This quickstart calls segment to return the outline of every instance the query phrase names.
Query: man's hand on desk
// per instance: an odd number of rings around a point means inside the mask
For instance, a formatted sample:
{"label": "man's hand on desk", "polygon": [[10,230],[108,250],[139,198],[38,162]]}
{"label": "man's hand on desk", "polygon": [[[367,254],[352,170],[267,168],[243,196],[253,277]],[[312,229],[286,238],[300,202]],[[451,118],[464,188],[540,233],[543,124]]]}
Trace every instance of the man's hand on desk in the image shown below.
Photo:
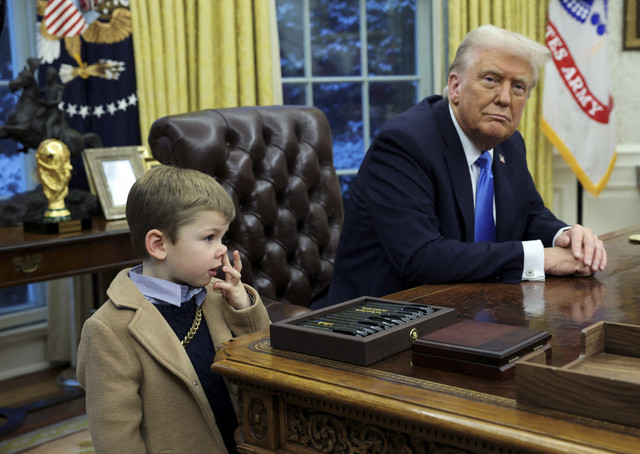
{"label": "man's hand on desk", "polygon": [[582,261],[584,265],[590,267],[593,273],[604,270],[607,263],[607,255],[603,243],[591,229],[575,224],[568,230],[559,235],[556,239],[555,246],[566,248],[570,247],[575,258]]}
{"label": "man's hand on desk", "polygon": [[545,273],[558,276],[567,275],[588,276],[594,273],[605,269],[607,262],[607,255],[602,241],[595,235],[591,229],[575,224],[569,229],[562,233],[556,238],[555,247],[551,248],[545,248],[545,254],[544,261]]}

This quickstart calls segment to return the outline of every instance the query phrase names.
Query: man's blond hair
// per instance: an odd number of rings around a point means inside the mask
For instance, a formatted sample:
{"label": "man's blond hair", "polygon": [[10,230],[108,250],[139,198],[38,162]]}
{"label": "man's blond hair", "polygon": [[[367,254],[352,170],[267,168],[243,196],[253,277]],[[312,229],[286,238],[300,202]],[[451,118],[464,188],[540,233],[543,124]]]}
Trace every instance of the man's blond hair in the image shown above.
{"label": "man's blond hair", "polygon": [[[455,72],[463,74],[473,65],[477,51],[494,48],[499,49],[524,58],[529,61],[531,68],[532,83],[529,89],[529,94],[536,85],[539,79],[539,70],[550,57],[550,52],[547,47],[520,34],[487,24],[470,31],[465,37],[458,48],[454,59],[449,68],[449,74]],[[448,87],[446,87],[443,94],[445,98],[448,93]]]}

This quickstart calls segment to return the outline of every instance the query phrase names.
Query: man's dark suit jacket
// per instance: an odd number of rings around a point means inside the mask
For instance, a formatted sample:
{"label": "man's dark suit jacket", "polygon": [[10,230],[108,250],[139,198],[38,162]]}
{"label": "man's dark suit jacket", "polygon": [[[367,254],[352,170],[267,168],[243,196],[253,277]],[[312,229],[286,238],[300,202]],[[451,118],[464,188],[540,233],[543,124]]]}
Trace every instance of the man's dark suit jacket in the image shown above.
{"label": "man's dark suit jacket", "polygon": [[559,220],[545,207],[528,170],[524,141],[518,132],[494,149],[493,169],[496,210],[496,243],[474,243],[474,211],[473,194],[467,161],[458,135],[450,115],[447,100],[432,95],[410,109],[385,123],[366,154],[351,190],[328,296],[311,305],[316,308],[334,304],[361,296],[381,296],[423,284],[486,281],[517,283],[522,279],[524,254],[521,241],[540,239],[545,247],[551,246],[555,233],[566,224]]}

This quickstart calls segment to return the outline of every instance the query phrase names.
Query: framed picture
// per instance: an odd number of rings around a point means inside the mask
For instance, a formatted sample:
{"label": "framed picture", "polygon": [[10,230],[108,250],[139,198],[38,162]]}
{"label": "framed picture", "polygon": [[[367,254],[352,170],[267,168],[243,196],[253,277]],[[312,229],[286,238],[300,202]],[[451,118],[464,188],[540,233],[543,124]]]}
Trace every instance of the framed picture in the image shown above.
{"label": "framed picture", "polygon": [[83,159],[92,191],[98,196],[106,220],[125,218],[125,209],[128,192],[135,181],[144,174],[145,169],[139,146],[125,147],[83,149]]}
{"label": "framed picture", "polygon": [[623,42],[623,48],[626,50],[640,50],[640,0],[625,0],[624,9]]}
{"label": "framed picture", "polygon": [[140,152],[144,165],[145,171],[153,167],[162,164],[154,159],[151,152],[147,146],[139,146],[138,148]]}

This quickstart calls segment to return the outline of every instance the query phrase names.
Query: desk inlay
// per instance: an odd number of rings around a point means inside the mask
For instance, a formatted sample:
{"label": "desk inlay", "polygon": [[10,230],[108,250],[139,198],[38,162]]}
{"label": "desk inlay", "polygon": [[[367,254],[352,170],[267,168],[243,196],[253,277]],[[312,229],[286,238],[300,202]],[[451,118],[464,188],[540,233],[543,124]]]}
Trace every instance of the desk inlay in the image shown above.
{"label": "desk inlay", "polygon": [[[367,368],[271,348],[268,331],[234,339],[218,353],[213,369],[232,380],[241,390],[243,443],[240,452],[431,452],[444,447],[452,452],[572,452],[639,452],[640,429],[553,411],[519,405],[515,402],[515,378],[498,381],[412,366],[410,351],[404,351]],[[628,234],[640,232],[640,226],[602,236],[610,258],[607,270],[589,278],[548,278],[545,283],[425,285],[387,297],[456,308],[459,319],[481,319],[548,330],[552,335],[552,364],[563,365],[577,357],[580,349],[580,330],[600,320],[640,324],[640,245],[629,243]]]}

